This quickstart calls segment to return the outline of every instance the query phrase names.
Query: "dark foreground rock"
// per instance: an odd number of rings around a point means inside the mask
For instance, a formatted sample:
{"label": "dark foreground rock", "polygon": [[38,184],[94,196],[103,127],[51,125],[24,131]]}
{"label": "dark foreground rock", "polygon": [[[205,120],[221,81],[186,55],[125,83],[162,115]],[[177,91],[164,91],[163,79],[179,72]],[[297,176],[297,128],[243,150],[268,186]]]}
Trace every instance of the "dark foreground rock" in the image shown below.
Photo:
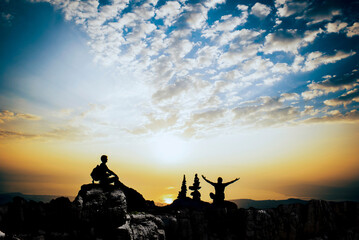
{"label": "dark foreground rock", "polygon": [[[61,197],[46,203],[27,201],[16,196],[11,203],[0,206],[0,239],[107,239],[130,240],[141,239],[160,240],[202,240],[243,239],[300,240],[304,239],[321,240],[352,240],[359,239],[359,202],[330,202],[318,200],[313,200],[305,204],[296,204],[282,205],[276,208],[263,210],[255,209],[237,209],[235,205],[229,202],[219,205],[215,205],[187,198],[176,201],[171,205],[166,207],[155,207],[144,200],[142,196],[132,189],[130,194],[121,188],[109,187],[105,189],[95,184],[82,185],[77,198],[72,203],[69,199]],[[132,210],[128,207],[133,199],[137,199],[137,203],[132,203]]]}

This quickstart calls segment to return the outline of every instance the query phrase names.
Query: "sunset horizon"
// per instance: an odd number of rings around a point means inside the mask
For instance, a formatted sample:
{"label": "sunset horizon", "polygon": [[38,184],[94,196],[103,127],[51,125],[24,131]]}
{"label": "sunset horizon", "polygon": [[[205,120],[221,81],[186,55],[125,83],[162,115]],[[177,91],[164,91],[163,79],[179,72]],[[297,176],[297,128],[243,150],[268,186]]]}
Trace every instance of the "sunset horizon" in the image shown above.
{"label": "sunset horizon", "polygon": [[224,182],[240,179],[226,188],[225,199],[281,200],[290,198],[341,201],[359,201],[359,65],[359,26],[358,1],[308,1],[286,0],[240,1],[218,0],[188,1],[142,0],[138,1],[104,0],[73,1],[63,0],[6,0],[0,4],[0,193],[17,192],[34,195],[76,196],[82,185],[92,183],[90,172],[99,164],[101,155],[108,155],[107,167],[116,173],[122,183],[138,191],[147,200],[168,204],[177,198],[185,174],[188,188],[192,184],[196,173],[199,178],[202,201],[212,202],[209,194],[215,189],[203,179],[202,175],[214,182],[221,176]]}

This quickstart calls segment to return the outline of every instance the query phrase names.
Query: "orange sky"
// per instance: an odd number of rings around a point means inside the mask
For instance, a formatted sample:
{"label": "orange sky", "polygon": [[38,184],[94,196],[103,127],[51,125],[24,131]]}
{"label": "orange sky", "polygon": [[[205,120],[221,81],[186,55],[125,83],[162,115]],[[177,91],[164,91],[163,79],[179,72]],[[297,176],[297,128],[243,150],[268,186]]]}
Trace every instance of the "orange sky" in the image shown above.
{"label": "orange sky", "polygon": [[[341,186],[357,179],[359,150],[355,144],[358,140],[359,128],[357,124],[312,124],[301,126],[253,130],[246,130],[241,137],[229,135],[210,139],[190,140],[183,140],[182,151],[165,154],[168,159],[161,159],[161,151],[152,151],[152,144],[158,144],[149,137],[149,141],[127,143],[128,149],[114,142],[78,141],[64,141],[58,140],[44,141],[40,139],[2,139],[0,147],[1,154],[2,190],[8,192],[16,191],[28,194],[43,194],[75,196],[81,185],[91,182],[90,173],[93,167],[100,163],[99,159],[102,154],[107,154],[109,158],[108,167],[118,173],[121,181],[142,193],[146,199],[163,202],[165,198],[175,198],[180,188],[183,174],[187,176],[187,186],[193,183],[194,174],[204,175],[214,182],[221,175],[226,182],[240,176],[239,181],[229,187],[226,192],[227,199],[247,198],[256,199],[283,199],[291,197],[311,198],[302,193],[300,187],[296,194],[287,191],[288,186]],[[208,193],[214,190],[201,179],[201,187],[202,199],[209,201]],[[320,198],[319,194],[313,193],[312,198]],[[172,147],[167,143],[167,149]],[[163,152],[168,151],[163,147]],[[173,137],[167,139],[173,141]]]}

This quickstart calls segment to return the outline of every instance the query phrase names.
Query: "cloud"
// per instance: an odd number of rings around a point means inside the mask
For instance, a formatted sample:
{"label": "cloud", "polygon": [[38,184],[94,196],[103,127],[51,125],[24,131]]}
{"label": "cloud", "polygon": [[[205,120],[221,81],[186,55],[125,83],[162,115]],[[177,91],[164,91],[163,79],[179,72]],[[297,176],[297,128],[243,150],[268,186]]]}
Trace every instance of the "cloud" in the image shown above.
{"label": "cloud", "polygon": [[136,135],[141,135],[146,134],[150,132],[156,132],[169,130],[171,128],[176,124],[178,120],[178,116],[176,114],[172,114],[167,117],[162,117],[162,118],[150,113],[146,115],[147,119],[147,123],[140,127],[130,130],[126,130],[129,132]]}
{"label": "cloud", "polygon": [[301,94],[304,100],[310,100],[317,97],[322,96],[331,92],[336,92],[344,89],[349,90],[359,85],[359,74],[357,71],[353,71],[350,73],[348,73],[341,76],[326,76],[322,78],[326,78],[325,80],[318,82],[313,82],[307,85],[310,90],[302,92]]}
{"label": "cloud", "polygon": [[0,129],[0,138],[11,139],[13,138],[18,139],[30,139],[39,137],[38,135],[25,133],[21,132],[13,131],[8,130]]}
{"label": "cloud", "polygon": [[[322,81],[309,83],[307,91],[301,92],[295,86],[295,94],[292,89],[287,91],[280,81],[287,80],[291,74],[314,70],[323,65],[336,62],[354,55],[357,52],[340,50],[332,52],[317,51],[320,41],[326,39],[328,33],[345,32],[349,38],[357,35],[357,22],[348,27],[340,15],[343,11],[338,8],[339,4],[325,3],[318,1],[276,0],[277,19],[267,19],[283,23],[272,28],[267,24],[254,27],[248,21],[256,19],[247,17],[249,13],[260,18],[271,16],[272,5],[256,3],[249,9],[246,5],[238,5],[230,11],[222,11],[220,4],[224,4],[226,0],[210,1],[166,1],[157,3],[157,1],[108,1],[104,4],[96,0],[83,1],[47,0],[64,13],[65,19],[72,21],[82,27],[89,37],[89,44],[97,62],[112,65],[120,71],[122,76],[131,76],[131,80],[140,82],[145,89],[144,96],[135,111],[139,116],[138,127],[132,125],[123,127],[129,132],[135,134],[144,134],[161,131],[172,131],[189,136],[198,136],[203,132],[240,126],[267,126],[297,123],[304,118],[326,113],[315,104],[306,101],[340,90],[351,90],[356,87],[357,80],[352,73],[347,76],[326,78]],[[70,137],[72,132],[77,137],[92,133],[92,129],[78,132],[78,123],[56,128],[47,134],[48,138]],[[327,109],[334,110],[335,106],[346,105],[356,97],[343,103],[345,97],[327,100],[326,104],[332,104]],[[96,116],[84,112],[82,120],[91,121],[102,124]],[[283,94],[279,96],[260,96],[264,93],[273,94],[268,85],[275,85],[275,91]]]}
{"label": "cloud", "polygon": [[304,107],[304,111],[301,112],[301,115],[305,117],[310,116],[314,116],[318,114],[319,112],[320,114],[320,110],[314,108],[314,106],[306,105]]}
{"label": "cloud", "polygon": [[187,26],[193,29],[198,29],[203,27],[207,19],[207,14],[210,9],[201,4],[197,3],[199,4],[189,5],[188,4],[185,8],[186,11],[185,11],[181,17],[181,20],[182,18],[183,22],[187,23]]}
{"label": "cloud", "polygon": [[355,22],[353,25],[347,28],[347,36],[349,37],[353,37],[359,35],[359,22]]}
{"label": "cloud", "polygon": [[212,9],[218,7],[216,6],[224,3],[225,3],[226,0],[207,0],[202,3],[208,8]]}
{"label": "cloud", "polygon": [[258,3],[258,2],[252,7],[251,11],[251,15],[252,14],[260,18],[264,18],[270,14],[271,10],[271,8],[264,4]]}
{"label": "cloud", "polygon": [[42,118],[40,117],[35,115],[29,114],[19,113],[15,113],[11,111],[7,110],[2,110],[0,113],[0,123],[3,123],[7,121],[20,120],[18,119],[30,120],[34,121],[39,120]]}
{"label": "cloud", "polygon": [[295,14],[299,14],[305,10],[309,5],[309,1],[304,1],[296,0],[298,1],[284,0],[276,0],[275,3],[275,5],[277,9],[278,16],[283,17],[288,17]]}
{"label": "cloud", "polygon": [[169,1],[159,9],[156,10],[156,19],[163,19],[165,25],[167,26],[171,26],[174,22],[176,18],[183,10],[180,3],[176,1]]}
{"label": "cloud", "polygon": [[248,125],[252,125],[266,127],[275,125],[279,125],[285,123],[287,123],[298,118],[299,114],[296,107],[288,106],[284,106],[280,100],[280,98],[274,98],[265,96],[267,97],[261,97],[253,101],[248,103],[248,106],[241,106],[237,107],[232,110],[235,115],[235,118],[241,122]]}
{"label": "cloud", "polygon": [[237,38],[245,37],[247,36],[242,36],[249,33],[247,29],[238,30],[234,31],[234,30],[237,26],[242,25],[246,23],[248,15],[247,12],[242,12],[241,16],[240,17],[229,15],[222,16],[220,20],[215,21],[211,26],[207,26],[202,32],[202,36],[206,38],[208,38],[220,45],[228,44],[228,43]]}
{"label": "cloud", "polygon": [[342,75],[344,76],[336,76],[330,77],[323,81],[316,83],[312,83],[308,85],[309,89],[314,90],[318,90],[326,92],[326,93],[339,91],[340,90],[346,89],[348,90],[358,86],[359,82],[359,75],[358,71],[354,71],[354,72],[347,74]]}
{"label": "cloud", "polygon": [[199,113],[193,114],[192,118],[194,122],[203,121],[210,122],[221,117],[223,117],[225,110],[223,109],[215,109],[217,110],[212,110],[201,113]]}
{"label": "cloud", "polygon": [[344,114],[341,113],[337,110],[332,111],[321,117],[310,118],[305,120],[304,123],[313,123],[332,122],[358,122],[359,120],[359,113],[358,111],[354,109]]}
{"label": "cloud", "polygon": [[180,80],[173,83],[174,84],[167,85],[162,89],[160,89],[154,93],[152,97],[155,102],[157,102],[172,98],[180,94],[189,90],[192,86],[191,82],[188,80]]}
{"label": "cloud", "polygon": [[296,53],[299,46],[302,40],[295,30],[280,30],[273,33],[268,34],[265,38],[265,43],[263,49],[264,53],[272,53],[278,51],[291,52]]}
{"label": "cloud", "polygon": [[342,3],[341,2],[333,1],[326,1],[314,0],[311,5],[306,8],[302,16],[298,16],[297,18],[299,19],[303,18],[310,21],[310,22],[307,23],[308,25],[313,24],[319,23],[324,21],[328,21],[332,20],[335,16],[338,16],[342,14],[341,7],[342,7]]}
{"label": "cloud", "polygon": [[294,100],[298,100],[299,99],[299,95],[296,93],[284,93],[280,95],[280,97],[279,102],[290,101]]}
{"label": "cloud", "polygon": [[337,51],[332,55],[328,55],[318,51],[316,51],[308,54],[303,68],[302,67],[302,71],[311,71],[324,64],[325,65],[330,63],[334,63],[343,59],[347,58],[356,54],[356,52],[352,51],[351,52]]}
{"label": "cloud", "polygon": [[315,90],[308,90],[310,91],[305,91],[301,93],[301,97],[302,96],[304,100],[310,100],[317,97],[324,95],[324,92],[323,91]]}
{"label": "cloud", "polygon": [[218,63],[220,67],[220,68],[224,68],[232,66],[252,58],[256,56],[260,48],[260,44],[254,44],[246,46],[239,46],[235,44],[231,45],[229,50],[221,55],[219,58]]}
{"label": "cloud", "polygon": [[337,98],[331,99],[324,101],[324,104],[330,106],[335,106],[342,105],[346,106],[352,103],[353,102],[359,102],[359,89],[354,89],[350,91],[349,91],[346,93]]}
{"label": "cloud", "polygon": [[338,21],[332,23],[328,23],[326,26],[327,32],[332,33],[338,33],[342,30],[347,27],[348,24],[345,22],[341,22],[340,20],[336,20]]}
{"label": "cloud", "polygon": [[272,53],[278,51],[290,52],[295,54],[298,53],[298,49],[305,46],[314,41],[318,34],[319,34],[323,31],[321,29],[317,30],[309,30],[304,32],[304,34],[299,34],[297,30],[291,29],[284,30],[280,29],[273,33],[268,34],[265,38],[265,42],[263,48],[263,52],[269,54],[267,53]]}

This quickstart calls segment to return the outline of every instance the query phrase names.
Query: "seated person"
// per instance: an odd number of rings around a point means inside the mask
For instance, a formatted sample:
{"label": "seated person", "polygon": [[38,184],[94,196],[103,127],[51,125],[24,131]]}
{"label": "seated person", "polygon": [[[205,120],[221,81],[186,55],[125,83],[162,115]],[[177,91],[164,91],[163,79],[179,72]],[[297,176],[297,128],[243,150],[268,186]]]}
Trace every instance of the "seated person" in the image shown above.
{"label": "seated person", "polygon": [[114,182],[115,186],[119,181],[118,176],[112,171],[108,168],[106,164],[108,160],[108,158],[106,155],[102,155],[101,158],[102,163],[97,167],[99,168],[98,175],[98,179],[100,184],[103,185],[109,185]]}

